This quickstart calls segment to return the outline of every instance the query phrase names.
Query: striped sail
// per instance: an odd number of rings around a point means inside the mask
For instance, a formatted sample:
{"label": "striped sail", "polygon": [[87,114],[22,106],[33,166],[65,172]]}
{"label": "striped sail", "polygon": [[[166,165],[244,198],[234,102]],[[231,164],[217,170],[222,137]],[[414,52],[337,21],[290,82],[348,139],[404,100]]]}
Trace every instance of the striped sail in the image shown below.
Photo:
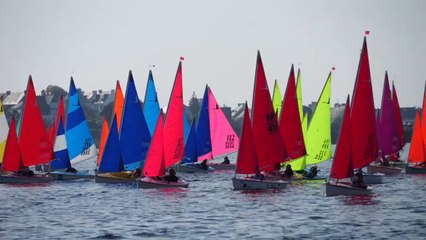
{"label": "striped sail", "polygon": [[97,156],[97,150],[93,139],[91,134],[82,108],[79,99],[79,95],[75,86],[73,78],[71,77],[70,83],[66,126],[66,131],[65,135],[68,146],[68,151],[70,159],[72,164],[75,164],[87,159]]}

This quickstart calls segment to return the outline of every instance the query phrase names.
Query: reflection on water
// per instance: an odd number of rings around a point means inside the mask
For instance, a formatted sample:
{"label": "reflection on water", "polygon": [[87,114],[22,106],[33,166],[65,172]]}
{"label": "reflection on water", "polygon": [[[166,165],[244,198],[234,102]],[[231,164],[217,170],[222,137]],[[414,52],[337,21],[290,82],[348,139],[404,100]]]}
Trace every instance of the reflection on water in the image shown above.
{"label": "reflection on water", "polygon": [[[426,176],[401,175],[387,178],[385,184],[373,186],[373,194],[364,196],[351,196],[323,197],[323,181],[311,181],[307,183],[290,184],[287,189],[279,191],[232,191],[232,182],[233,172],[221,172],[210,174],[186,174],[182,176],[191,183],[189,189],[139,189],[134,185],[120,185],[96,184],[90,181],[70,182],[54,182],[49,184],[30,186],[0,185],[0,236],[7,236],[7,239],[50,239],[64,238],[75,239],[130,239],[134,238],[153,239],[198,239],[202,238],[223,239],[298,239],[302,238],[339,239],[356,238],[389,239],[423,239],[426,227],[426,222],[424,205],[426,186]],[[321,175],[327,176],[330,162],[320,165]],[[235,160],[235,156],[231,156],[231,160]]]}

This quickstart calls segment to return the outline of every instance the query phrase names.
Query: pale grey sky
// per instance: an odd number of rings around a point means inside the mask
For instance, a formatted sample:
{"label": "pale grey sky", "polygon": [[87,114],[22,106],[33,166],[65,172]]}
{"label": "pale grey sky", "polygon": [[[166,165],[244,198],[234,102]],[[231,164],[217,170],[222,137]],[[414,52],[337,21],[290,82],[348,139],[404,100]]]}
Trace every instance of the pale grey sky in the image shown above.
{"label": "pale grey sky", "polygon": [[166,107],[180,56],[183,56],[184,97],[186,104],[193,91],[201,98],[207,82],[220,103],[235,107],[237,103],[247,101],[251,104],[257,50],[261,51],[269,86],[272,91],[274,79],[278,79],[282,94],[284,93],[291,64],[301,68],[304,105],[317,100],[332,65],[336,67],[332,83],[332,103],[338,102],[343,103],[347,94],[352,94],[364,32],[369,29],[368,44],[376,108],[380,105],[382,88],[385,70],[389,71],[389,78],[395,82],[401,106],[421,106],[426,75],[426,0],[381,0],[341,1],[335,0],[255,1],[243,0],[239,1],[223,0],[206,1],[194,0],[165,1],[123,0],[118,1],[104,0],[95,1],[83,0],[66,1],[54,0],[0,0],[0,93],[7,90],[21,91],[25,89],[28,75],[32,74],[37,93],[52,83],[68,90],[69,79],[72,74],[77,87],[87,91],[98,89],[108,90],[114,88],[117,79],[125,89],[129,68],[133,71],[139,95],[143,99],[150,64],[156,64],[153,72],[161,106]]}

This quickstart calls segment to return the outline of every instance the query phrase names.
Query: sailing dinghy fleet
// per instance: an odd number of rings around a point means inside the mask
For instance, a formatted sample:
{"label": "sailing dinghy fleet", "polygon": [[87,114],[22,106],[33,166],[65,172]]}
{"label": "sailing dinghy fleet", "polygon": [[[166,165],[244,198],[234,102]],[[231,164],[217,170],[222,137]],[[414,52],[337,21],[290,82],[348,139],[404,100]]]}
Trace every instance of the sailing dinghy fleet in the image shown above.
{"label": "sailing dinghy fleet", "polygon": [[[331,111],[330,104],[332,71],[329,73],[312,115],[304,114],[302,102],[301,73],[299,68],[296,79],[292,65],[283,98],[276,79],[271,97],[260,52],[257,55],[251,113],[246,101],[244,108],[242,131],[240,136],[235,132],[219,105],[210,86],[206,85],[199,114],[188,123],[183,104],[183,86],[182,61],[179,62],[166,113],[160,108],[152,72],[149,71],[143,106],[136,90],[136,85],[130,70],[124,96],[118,80],[116,86],[113,116],[104,118],[98,152],[79,101],[79,93],[71,77],[66,115],[63,100],[61,96],[55,121],[46,129],[41,115],[31,75],[28,80],[25,100],[20,119],[16,122],[13,116],[9,126],[1,101],[0,106],[0,156],[1,168],[0,183],[41,183],[59,180],[93,179],[97,183],[118,183],[133,184],[140,188],[188,188],[190,183],[177,174],[199,173],[203,174],[217,170],[230,170],[235,172],[232,182],[233,190],[277,190],[286,188],[293,181],[326,180],[325,176],[317,176],[317,164],[333,158],[330,173],[324,186],[326,196],[368,194],[372,192],[370,184],[382,183],[385,175],[399,174],[404,168],[406,173],[425,173],[426,143],[426,87],[424,92],[423,113],[417,112],[407,165],[400,159],[405,143],[401,114],[394,84],[391,91],[387,71],[384,79],[381,110],[375,111],[366,36],[364,39],[351,102],[347,99],[337,145],[333,157],[331,149]],[[96,161],[95,173],[85,170],[75,170],[74,165],[89,159]],[[236,164],[229,163],[227,155],[237,152]],[[291,167],[295,173],[289,174],[281,169]],[[221,163],[210,161],[224,157],[227,161]],[[314,175],[305,168],[315,169]]]}

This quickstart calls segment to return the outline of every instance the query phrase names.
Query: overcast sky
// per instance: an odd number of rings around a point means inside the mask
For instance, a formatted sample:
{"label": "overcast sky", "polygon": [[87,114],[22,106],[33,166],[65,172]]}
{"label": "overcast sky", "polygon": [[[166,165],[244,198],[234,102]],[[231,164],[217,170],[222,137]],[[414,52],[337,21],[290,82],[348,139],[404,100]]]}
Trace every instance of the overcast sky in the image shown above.
{"label": "overcast sky", "polygon": [[205,84],[209,84],[219,103],[233,107],[246,100],[251,104],[257,50],[261,51],[269,86],[272,91],[274,79],[278,79],[282,94],[284,93],[291,64],[302,71],[304,105],[317,100],[330,69],[335,66],[332,83],[332,103],[344,103],[347,94],[352,94],[365,29],[370,31],[368,46],[376,108],[380,105],[385,70],[389,71],[389,78],[395,82],[401,106],[421,106],[426,75],[426,1],[383,0],[343,1],[334,0],[290,1],[247,1],[216,0],[210,1],[191,0],[167,1],[155,0],[115,1],[101,0],[97,1],[81,0],[66,1],[52,0],[0,0],[0,92],[10,91],[23,91],[26,86],[28,75],[32,74],[37,93],[51,85],[57,85],[68,91],[70,75],[73,75],[77,87],[87,91],[98,89],[109,90],[115,88],[115,80],[120,80],[124,89],[126,85],[128,70],[132,69],[140,98],[144,98],[149,65],[156,64],[153,72],[161,106],[166,107],[180,56],[186,57],[183,63],[184,98],[186,104],[194,91],[202,98]]}

